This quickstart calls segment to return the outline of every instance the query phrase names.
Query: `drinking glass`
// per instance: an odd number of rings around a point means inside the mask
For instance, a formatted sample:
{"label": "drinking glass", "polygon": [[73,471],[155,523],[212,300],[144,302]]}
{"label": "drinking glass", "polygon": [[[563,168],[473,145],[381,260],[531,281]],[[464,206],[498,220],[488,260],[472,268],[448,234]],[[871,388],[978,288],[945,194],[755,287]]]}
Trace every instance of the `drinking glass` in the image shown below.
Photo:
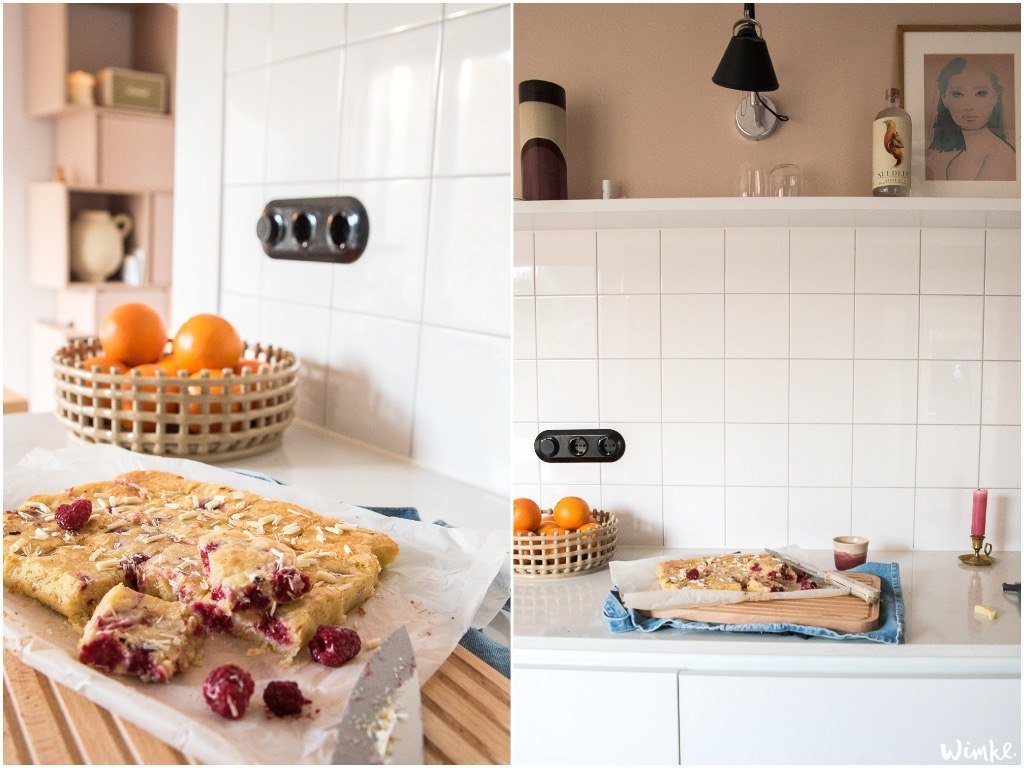
{"label": "drinking glass", "polygon": [[774,197],[794,197],[801,195],[802,179],[802,172],[799,166],[792,164],[778,164],[771,172],[769,176],[769,183],[770,195]]}
{"label": "drinking glass", "polygon": [[752,164],[746,163],[741,166],[740,179],[740,197],[760,197],[767,195],[766,179],[766,175],[763,169],[755,167]]}

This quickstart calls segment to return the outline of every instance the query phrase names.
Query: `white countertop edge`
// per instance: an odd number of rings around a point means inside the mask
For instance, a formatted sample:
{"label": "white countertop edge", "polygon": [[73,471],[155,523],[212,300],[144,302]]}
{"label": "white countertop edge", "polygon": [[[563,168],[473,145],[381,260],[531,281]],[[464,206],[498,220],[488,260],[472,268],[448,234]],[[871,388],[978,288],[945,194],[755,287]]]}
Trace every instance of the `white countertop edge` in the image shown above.
{"label": "white countertop edge", "polygon": [[514,200],[515,214],[567,213],[595,212],[600,213],[623,212],[676,211],[723,211],[727,210],[750,211],[805,211],[809,210],[892,211],[1020,211],[1020,198],[905,197],[901,198],[855,197],[738,197],[697,197],[553,200],[537,201]]}

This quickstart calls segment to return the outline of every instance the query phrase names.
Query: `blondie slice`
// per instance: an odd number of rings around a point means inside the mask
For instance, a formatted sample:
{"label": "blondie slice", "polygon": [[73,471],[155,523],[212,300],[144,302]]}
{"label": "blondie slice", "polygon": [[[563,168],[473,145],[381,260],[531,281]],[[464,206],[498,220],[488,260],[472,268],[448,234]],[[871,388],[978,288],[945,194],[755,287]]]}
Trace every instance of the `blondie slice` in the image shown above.
{"label": "blondie slice", "polygon": [[740,590],[752,592],[775,592],[814,588],[814,583],[808,580],[805,575],[795,571],[787,564],[768,554],[745,554],[696,557],[662,562],[658,565],[657,576],[662,589],[717,589]]}

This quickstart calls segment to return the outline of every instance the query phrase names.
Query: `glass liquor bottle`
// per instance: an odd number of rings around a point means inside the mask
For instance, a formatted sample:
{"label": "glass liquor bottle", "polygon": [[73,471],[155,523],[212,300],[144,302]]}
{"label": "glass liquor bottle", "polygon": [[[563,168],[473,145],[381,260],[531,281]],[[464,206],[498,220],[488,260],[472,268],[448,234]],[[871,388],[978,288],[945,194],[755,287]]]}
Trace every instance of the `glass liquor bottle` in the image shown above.
{"label": "glass liquor bottle", "polygon": [[890,88],[885,91],[885,106],[875,117],[872,128],[872,196],[909,196],[911,189],[911,119],[909,114],[899,106],[900,98],[900,89]]}

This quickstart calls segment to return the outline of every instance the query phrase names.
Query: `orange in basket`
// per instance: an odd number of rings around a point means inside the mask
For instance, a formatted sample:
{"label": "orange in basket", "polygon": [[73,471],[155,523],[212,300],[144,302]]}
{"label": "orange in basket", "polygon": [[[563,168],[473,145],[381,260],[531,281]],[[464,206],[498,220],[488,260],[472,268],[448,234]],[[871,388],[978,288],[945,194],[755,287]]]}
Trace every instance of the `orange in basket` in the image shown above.
{"label": "orange in basket", "polygon": [[167,333],[165,325],[157,312],[147,305],[139,303],[128,303],[116,307],[105,317],[100,326],[98,334],[105,357],[120,361],[127,367],[133,367],[147,363],[153,363],[159,360],[167,344]]}
{"label": "orange in basket", "polygon": [[[138,371],[142,377],[156,377],[158,371],[162,371],[168,378],[176,378],[177,364],[172,358],[165,358],[159,362],[136,366],[130,371]],[[120,404],[121,410],[136,410],[142,412],[156,412],[156,403],[143,401],[135,402],[134,398],[127,397],[121,400]],[[159,391],[158,385],[152,384],[145,384],[138,387],[138,392],[155,393]],[[156,431],[156,421],[142,421],[142,430],[146,432]],[[179,412],[179,405],[175,403],[167,403],[165,412],[173,414]],[[163,388],[164,392],[174,394],[180,393],[180,388],[173,385],[168,385]],[[133,430],[133,422],[129,420],[121,420],[122,429]],[[135,386],[130,383],[121,384],[122,391],[135,391]]]}
{"label": "orange in basket", "polygon": [[213,314],[200,314],[189,319],[180,328],[173,341],[173,354],[178,361],[190,374],[205,369],[215,372],[225,368],[232,369],[239,362],[244,350],[244,345],[236,330],[227,320]]}

